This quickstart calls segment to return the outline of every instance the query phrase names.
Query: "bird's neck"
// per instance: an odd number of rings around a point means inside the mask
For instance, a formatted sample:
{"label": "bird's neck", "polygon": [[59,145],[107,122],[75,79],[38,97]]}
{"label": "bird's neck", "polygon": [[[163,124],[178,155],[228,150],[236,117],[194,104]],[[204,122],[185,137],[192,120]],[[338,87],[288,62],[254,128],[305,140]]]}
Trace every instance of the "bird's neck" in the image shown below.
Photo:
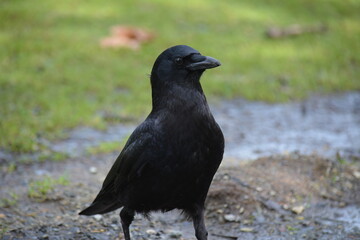
{"label": "bird's neck", "polygon": [[197,109],[197,107],[208,107],[207,102],[201,86],[199,82],[192,85],[183,85],[171,84],[168,86],[164,86],[161,88],[152,88],[152,103],[153,111],[158,111],[164,109],[168,111],[186,111],[190,109]]}

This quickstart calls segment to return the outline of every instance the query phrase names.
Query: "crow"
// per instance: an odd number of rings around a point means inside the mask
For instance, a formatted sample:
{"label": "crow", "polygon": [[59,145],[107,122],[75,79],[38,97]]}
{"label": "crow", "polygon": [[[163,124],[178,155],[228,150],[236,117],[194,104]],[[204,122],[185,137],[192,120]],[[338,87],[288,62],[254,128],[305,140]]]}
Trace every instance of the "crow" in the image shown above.
{"label": "crow", "polygon": [[167,49],[159,55],[154,64],[150,75],[152,94],[152,110],[143,123],[138,126],[130,136],[122,151],[116,160],[104,181],[100,191],[91,205],[78,214],[83,215],[103,214],[123,207],[120,213],[121,224],[126,240],[130,240],[130,233],[129,228],[136,212],[148,216],[150,211],[168,211],[179,208],[188,217],[193,220],[195,235],[198,240],[207,240],[207,232],[204,222],[204,204],[212,179],[222,160],[224,149],[224,138],[221,130],[210,111],[207,101],[200,83],[200,77],[206,69],[214,68],[221,65],[219,61],[211,57],[201,55],[197,50],[185,45],[178,45]]}

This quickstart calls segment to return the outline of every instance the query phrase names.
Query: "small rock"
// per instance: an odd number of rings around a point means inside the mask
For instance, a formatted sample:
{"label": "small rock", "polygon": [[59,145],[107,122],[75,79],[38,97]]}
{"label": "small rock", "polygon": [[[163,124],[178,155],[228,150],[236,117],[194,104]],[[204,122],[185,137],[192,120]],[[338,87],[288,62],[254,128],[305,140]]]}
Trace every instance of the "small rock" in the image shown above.
{"label": "small rock", "polygon": [[218,209],[216,212],[220,214],[224,212],[223,209]]}
{"label": "small rock", "polygon": [[310,226],[311,222],[306,220],[302,220],[304,221],[301,221],[301,225],[304,227]]}
{"label": "small rock", "polygon": [[269,196],[275,196],[276,194],[276,192],[272,190],[271,190],[269,194],[271,195]]}
{"label": "small rock", "polygon": [[96,221],[100,221],[102,219],[102,215],[98,214],[94,215],[93,217]]}
{"label": "small rock", "polygon": [[240,214],[244,213],[244,209],[245,211],[244,207],[241,207],[239,210],[239,214]]}
{"label": "small rock", "polygon": [[6,217],[5,214],[0,213],[0,218],[5,218]]}
{"label": "small rock", "polygon": [[256,191],[260,192],[264,190],[263,189],[262,187],[256,187]]}
{"label": "small rock", "polygon": [[147,229],[146,232],[148,235],[156,235],[157,232],[153,229]]}
{"label": "small rock", "polygon": [[249,225],[253,223],[253,220],[246,219],[242,221],[244,223],[242,224]]}
{"label": "small rock", "polygon": [[170,230],[168,233],[168,234],[170,238],[179,239],[182,235],[183,234],[179,231],[174,230]]}
{"label": "small rock", "polygon": [[227,222],[240,222],[240,217],[232,214],[227,214],[225,215],[224,216],[224,220]]}
{"label": "small rock", "polygon": [[97,168],[93,166],[89,168],[89,172],[93,174],[96,174],[97,172]]}
{"label": "small rock", "polygon": [[304,210],[304,206],[300,205],[301,206],[296,206],[291,209],[291,211],[297,214],[301,214]]}
{"label": "small rock", "polygon": [[117,224],[111,224],[110,226],[115,230],[119,230],[119,225]]}
{"label": "small rock", "polygon": [[253,230],[253,228],[244,227],[239,229],[241,230],[239,231],[244,232],[252,232]]}
{"label": "small rock", "polygon": [[229,180],[230,178],[227,174],[223,176],[223,180]]}
{"label": "small rock", "polygon": [[45,239],[43,240],[49,239],[49,235],[47,234],[43,234],[45,235],[42,235],[41,239]]}
{"label": "small rock", "polygon": [[360,179],[360,171],[354,171],[353,174],[356,178]]}

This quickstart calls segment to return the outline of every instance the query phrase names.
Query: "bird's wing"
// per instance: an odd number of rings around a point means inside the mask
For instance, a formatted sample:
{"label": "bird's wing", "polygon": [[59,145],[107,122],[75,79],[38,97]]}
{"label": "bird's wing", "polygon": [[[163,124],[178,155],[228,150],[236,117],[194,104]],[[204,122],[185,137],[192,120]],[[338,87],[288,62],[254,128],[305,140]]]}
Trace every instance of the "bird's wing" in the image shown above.
{"label": "bird's wing", "polygon": [[115,194],[119,192],[124,187],[135,178],[141,176],[142,170],[146,164],[156,156],[150,156],[147,154],[151,144],[154,140],[154,136],[153,131],[147,122],[145,122],[137,128],[131,135],[129,139],[124,148],[118,157],[113,165],[104,181],[102,188],[99,193],[94,202],[100,199],[104,196],[110,194]]}
{"label": "bird's wing", "polygon": [[151,121],[145,121],[135,129],[129,138],[122,151],[116,160],[104,181],[102,188],[91,205],[78,214],[87,215],[101,214],[112,211],[122,206],[122,204],[118,197],[122,190],[132,181],[138,177],[141,177],[142,171],[149,161],[159,156],[156,154],[148,154],[151,148],[151,144],[155,141],[154,134],[154,129],[152,128]]}

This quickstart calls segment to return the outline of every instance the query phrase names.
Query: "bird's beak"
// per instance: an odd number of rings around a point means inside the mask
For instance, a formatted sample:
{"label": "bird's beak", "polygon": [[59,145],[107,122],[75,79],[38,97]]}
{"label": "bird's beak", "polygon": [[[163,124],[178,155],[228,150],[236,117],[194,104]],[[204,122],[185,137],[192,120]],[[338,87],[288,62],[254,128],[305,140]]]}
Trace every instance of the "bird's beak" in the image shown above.
{"label": "bird's beak", "polygon": [[217,67],[221,65],[221,64],[217,59],[207,56],[197,55],[193,55],[191,58],[193,62],[187,66],[187,69],[194,71],[195,70],[203,70]]}

